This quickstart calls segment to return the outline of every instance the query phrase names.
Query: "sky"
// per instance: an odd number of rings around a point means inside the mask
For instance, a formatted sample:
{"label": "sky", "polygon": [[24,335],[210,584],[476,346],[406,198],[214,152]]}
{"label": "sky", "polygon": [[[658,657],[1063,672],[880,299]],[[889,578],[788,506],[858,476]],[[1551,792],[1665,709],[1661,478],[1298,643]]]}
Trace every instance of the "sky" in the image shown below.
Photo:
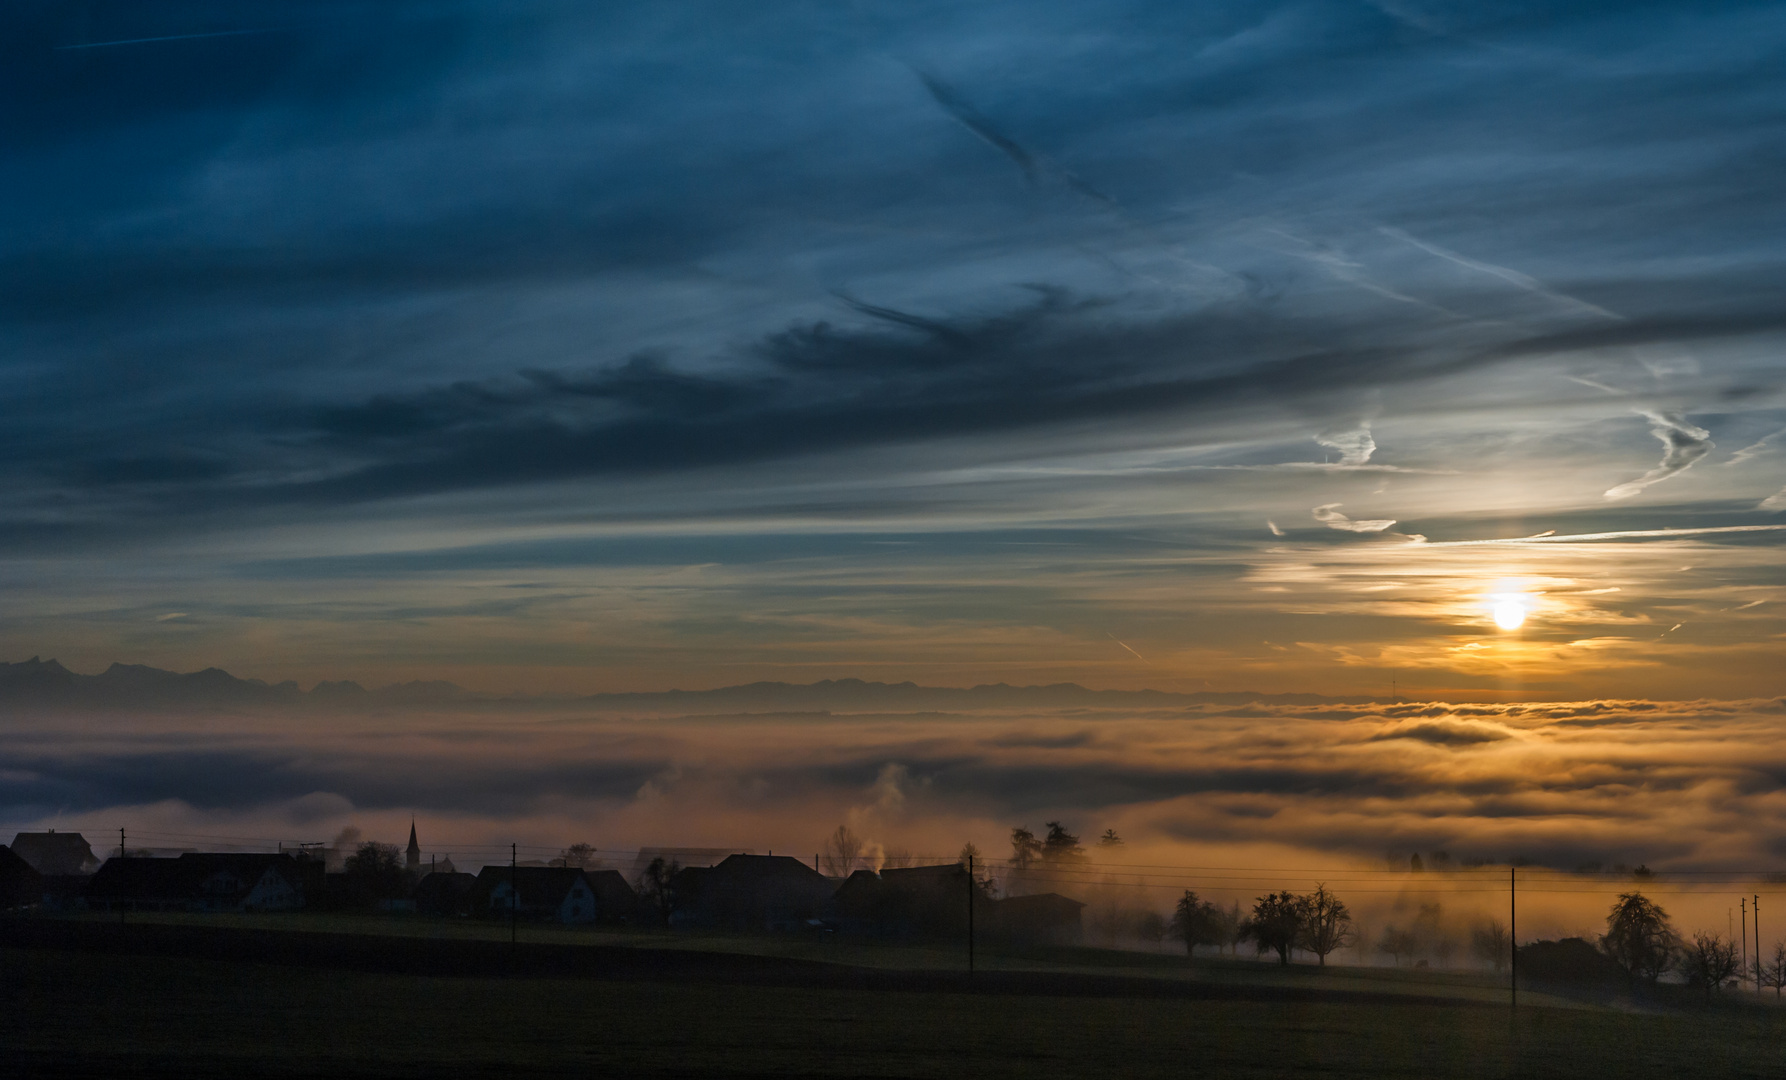
{"label": "sky", "polygon": [[1764,698],[1783,693],[1781,585],[1786,496],[1781,170],[1786,20],[1773,4],[1513,3],[894,3],[182,2],[9,5],[0,34],[0,461],[0,653],[98,672],[114,660],[281,680],[446,678],[479,691],[565,693],[855,677],[959,686],[998,682],[1514,700]]}

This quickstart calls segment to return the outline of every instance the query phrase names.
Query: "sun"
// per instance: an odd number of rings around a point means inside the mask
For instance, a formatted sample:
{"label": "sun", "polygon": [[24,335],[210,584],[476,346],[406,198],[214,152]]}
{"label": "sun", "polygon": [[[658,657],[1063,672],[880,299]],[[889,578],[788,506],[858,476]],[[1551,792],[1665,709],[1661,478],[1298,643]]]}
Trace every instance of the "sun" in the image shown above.
{"label": "sun", "polygon": [[1518,597],[1502,596],[1493,604],[1492,615],[1497,626],[1503,630],[1510,631],[1519,629],[1523,624],[1527,615],[1526,607]]}

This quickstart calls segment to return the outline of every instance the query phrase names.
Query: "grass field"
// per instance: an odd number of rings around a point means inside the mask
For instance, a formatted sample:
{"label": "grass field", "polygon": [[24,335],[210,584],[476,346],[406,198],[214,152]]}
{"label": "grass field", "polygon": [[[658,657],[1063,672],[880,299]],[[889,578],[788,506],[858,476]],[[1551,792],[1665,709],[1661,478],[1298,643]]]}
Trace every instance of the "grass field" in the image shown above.
{"label": "grass field", "polygon": [[1026,976],[998,983],[1004,989],[853,989],[843,983],[772,985],[710,979],[437,977],[96,950],[0,947],[0,1047],[9,1075],[216,1076],[886,1076],[939,1077],[1217,1076],[1432,1077],[1778,1077],[1786,1074],[1786,1028],[1771,1009],[1707,1008],[1644,1014],[1597,1008],[1522,1007],[1519,1014],[1467,1000],[1434,1000],[1431,979],[1414,979],[1403,1000],[1239,1000],[1137,996],[1094,982],[1095,993],[1012,992]]}

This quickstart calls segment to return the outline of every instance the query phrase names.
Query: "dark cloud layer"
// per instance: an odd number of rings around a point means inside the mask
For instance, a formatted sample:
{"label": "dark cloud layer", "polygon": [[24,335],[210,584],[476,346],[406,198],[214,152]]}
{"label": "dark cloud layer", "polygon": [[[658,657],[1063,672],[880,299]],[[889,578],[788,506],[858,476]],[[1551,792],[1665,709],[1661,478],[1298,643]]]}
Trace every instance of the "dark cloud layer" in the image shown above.
{"label": "dark cloud layer", "polygon": [[[1562,4],[801,4],[212,3],[13,4],[0,24],[0,564],[12,599],[0,630],[13,659],[36,653],[255,669],[280,679],[364,659],[372,681],[454,677],[461,665],[597,684],[744,681],[773,664],[1085,664],[1057,677],[1092,680],[1115,659],[1123,682],[1275,689],[1395,669],[1431,671],[1434,687],[1480,689],[1509,671],[1468,655],[1393,657],[1408,635],[1448,637],[1481,620],[1458,597],[1506,575],[1556,598],[1546,645],[1662,673],[1645,693],[1696,694],[1683,671],[1743,671],[1740,693],[1771,691],[1749,657],[1778,629],[1762,592],[1780,582],[1774,535],[1734,534],[1654,556],[1623,548],[1590,573],[1559,550],[1541,567],[1486,556],[1449,566],[1439,604],[1389,603],[1388,544],[1538,533],[1592,519],[1599,531],[1744,525],[1778,515],[1782,397],[1781,21],[1772,5]],[[1541,679],[1530,656],[1509,660],[1524,685],[1611,692],[1615,662]],[[1293,649],[1315,666],[1265,666],[1262,652]],[[813,654],[818,639],[856,643],[851,656]]]}

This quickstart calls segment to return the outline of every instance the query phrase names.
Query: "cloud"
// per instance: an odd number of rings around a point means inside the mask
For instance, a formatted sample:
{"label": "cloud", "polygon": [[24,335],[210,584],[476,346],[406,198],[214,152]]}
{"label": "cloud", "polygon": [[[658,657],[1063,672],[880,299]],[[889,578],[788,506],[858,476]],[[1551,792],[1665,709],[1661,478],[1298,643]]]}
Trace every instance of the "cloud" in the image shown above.
{"label": "cloud", "polygon": [[1456,747],[1496,742],[1512,738],[1511,733],[1501,728],[1479,723],[1437,720],[1394,725],[1371,737],[1375,741],[1406,739],[1424,742],[1439,746]]}
{"label": "cloud", "polygon": [[1070,173],[1034,154],[1006,135],[962,97],[957,91],[929,73],[919,72],[919,78],[937,103],[964,127],[1017,164],[1031,184],[1036,184],[1045,176],[1056,176],[1073,190],[1100,203],[1114,207],[1115,201]]}
{"label": "cloud", "polygon": [[[444,851],[500,835],[544,846],[568,844],[598,819],[604,848],[705,841],[808,852],[853,811],[885,846],[947,857],[967,838],[996,853],[1013,825],[1057,818],[1087,834],[1118,822],[1130,842],[1176,864],[1227,846],[1292,861],[1375,859],[1400,836],[1465,857],[1654,861],[1665,853],[1675,868],[1758,865],[1783,824],[1786,754],[1775,702],[1602,700],[1546,703],[1256,704],[1143,715],[1129,709],[847,716],[593,717],[581,706],[451,712],[420,727],[393,714],[331,714],[235,734],[220,748],[215,731],[185,727],[179,718],[95,720],[77,732],[15,725],[0,756],[0,821],[15,829],[62,817],[58,828],[106,828],[112,820],[186,816],[183,832],[289,841],[325,837],[343,826],[375,820],[400,830],[411,810],[436,822],[425,842]],[[1414,742],[1445,752],[1413,752]]]}
{"label": "cloud", "polygon": [[1770,451],[1775,443],[1782,435],[1786,435],[1786,429],[1772,433],[1736,451],[1724,464],[1728,466],[1737,466]]}
{"label": "cloud", "polygon": [[1385,226],[1379,229],[1383,234],[1405,242],[1439,258],[1509,283],[1517,288],[1549,299],[1571,311],[1622,321],[1623,317],[1602,307],[1550,289],[1537,279],[1509,268],[1472,259],[1411,235],[1400,229]]}
{"label": "cloud", "polygon": [[1637,479],[1615,486],[1605,492],[1605,498],[1615,500],[1635,496],[1651,486],[1684,471],[1715,448],[1708,431],[1686,422],[1680,415],[1660,412],[1644,412],[1651,424],[1650,432],[1663,443],[1666,452],[1658,466]]}
{"label": "cloud", "polygon": [[1315,441],[1320,445],[1336,451],[1340,454],[1339,466],[1357,466],[1366,464],[1377,448],[1368,420],[1351,429],[1328,431],[1316,436]]}
{"label": "cloud", "polygon": [[1313,508],[1311,514],[1318,521],[1333,529],[1350,532],[1365,533],[1382,532],[1397,523],[1394,519],[1371,519],[1353,520],[1338,511],[1339,503],[1331,503]]}

